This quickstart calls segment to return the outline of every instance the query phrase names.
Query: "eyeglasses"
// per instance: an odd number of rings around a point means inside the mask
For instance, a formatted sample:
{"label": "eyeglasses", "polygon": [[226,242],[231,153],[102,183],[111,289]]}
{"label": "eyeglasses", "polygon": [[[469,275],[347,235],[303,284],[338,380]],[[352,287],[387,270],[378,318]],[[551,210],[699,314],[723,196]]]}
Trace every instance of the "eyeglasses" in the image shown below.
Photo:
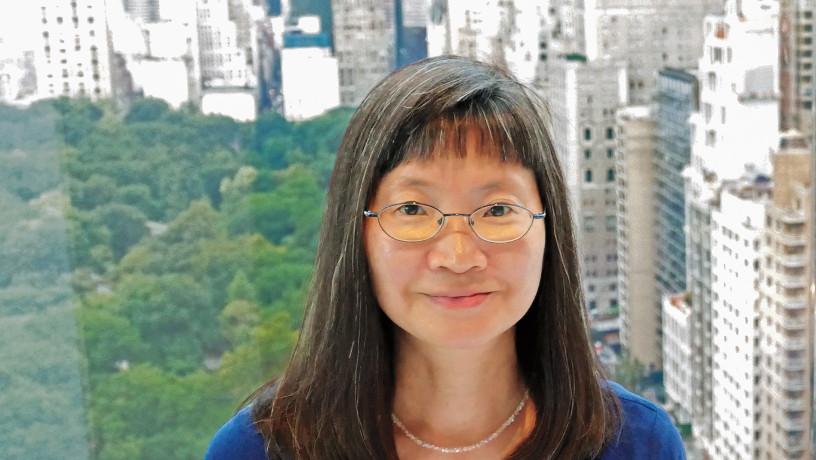
{"label": "eyeglasses", "polygon": [[444,213],[432,205],[412,201],[388,205],[376,212],[365,210],[363,216],[377,218],[380,228],[390,237],[396,240],[406,242],[419,242],[431,239],[442,230],[447,217],[465,216],[472,231],[482,240],[494,243],[507,243],[515,241],[526,235],[536,219],[543,219],[547,212],[535,213],[522,206],[506,203],[492,203],[479,207],[470,214],[452,213]]}

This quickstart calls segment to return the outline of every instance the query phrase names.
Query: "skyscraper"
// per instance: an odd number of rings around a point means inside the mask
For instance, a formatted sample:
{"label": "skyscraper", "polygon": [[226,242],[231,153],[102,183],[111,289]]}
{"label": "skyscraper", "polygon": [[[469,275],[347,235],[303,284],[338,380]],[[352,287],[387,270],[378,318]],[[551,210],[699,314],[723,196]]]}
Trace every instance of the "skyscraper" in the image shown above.
{"label": "skyscraper", "polygon": [[810,158],[812,151],[808,147],[807,138],[794,130],[780,136],[779,149],[773,154],[773,199],[767,208],[766,229],[763,242],[760,317],[761,332],[759,343],[762,351],[760,389],[757,395],[761,410],[759,421],[761,431],[758,446],[760,458],[810,459],[810,423],[813,417],[812,394],[813,351],[812,347],[814,306],[808,300],[809,277],[807,252],[809,227],[812,218],[809,211],[813,205],[810,201]]}
{"label": "skyscraper", "polygon": [[35,47],[35,65],[39,98],[63,96],[84,96],[94,98],[108,97],[112,94],[111,62],[105,6],[104,0],[40,0],[37,4],[41,44]]}
{"label": "skyscraper", "polygon": [[617,63],[604,60],[587,62],[583,55],[571,55],[552,64],[547,96],[556,118],[553,122],[554,136],[561,155],[576,219],[585,294],[590,310],[613,310],[618,307],[617,276],[617,251],[616,247],[617,229],[615,173],[615,153],[616,147],[615,112],[627,99],[625,63]]}
{"label": "skyscraper", "polygon": [[[714,317],[723,313],[713,310],[715,297],[725,295],[715,290],[717,281],[712,276],[712,248],[713,212],[718,208],[724,182],[742,177],[748,164],[755,171],[769,173],[770,169],[769,151],[776,145],[778,125],[778,104],[777,100],[778,70],[776,25],[778,19],[774,11],[755,6],[749,9],[740,9],[738,1],[728,1],[724,15],[707,16],[704,23],[705,42],[699,63],[700,87],[700,110],[690,116],[693,134],[690,165],[684,170],[686,213],[686,253],[687,285],[691,307],[694,357],[692,372],[693,429],[706,451],[713,455],[718,436],[729,436],[726,430],[733,425],[715,424],[713,389],[731,384],[724,374],[712,372],[720,363],[714,363],[715,344],[712,323]],[[726,378],[724,382],[714,382],[714,378]]]}
{"label": "skyscraper", "polygon": [[683,230],[685,223],[684,212],[685,206],[682,171],[689,163],[691,146],[691,134],[688,120],[690,115],[698,110],[699,94],[697,79],[692,73],[680,69],[664,68],[658,72],[657,88],[655,171],[655,235],[656,245],[655,270],[658,298],[664,293],[680,293],[686,290],[685,241]]}
{"label": "skyscraper", "polygon": [[346,106],[357,106],[367,93],[396,66],[396,25],[394,0],[386,1],[364,0],[332,0],[332,8],[335,54],[338,64],[340,91],[340,104]]}
{"label": "skyscraper", "polygon": [[648,106],[632,106],[617,111],[617,151],[615,157],[615,175],[617,195],[617,235],[618,295],[620,307],[620,338],[622,346],[629,356],[648,367],[657,368],[661,365],[660,358],[662,343],[660,339],[660,309],[654,307],[660,303],[653,286],[654,274],[655,235],[653,230],[655,217],[654,194],[644,192],[654,189],[655,173],[653,157],[655,153],[655,118]]}

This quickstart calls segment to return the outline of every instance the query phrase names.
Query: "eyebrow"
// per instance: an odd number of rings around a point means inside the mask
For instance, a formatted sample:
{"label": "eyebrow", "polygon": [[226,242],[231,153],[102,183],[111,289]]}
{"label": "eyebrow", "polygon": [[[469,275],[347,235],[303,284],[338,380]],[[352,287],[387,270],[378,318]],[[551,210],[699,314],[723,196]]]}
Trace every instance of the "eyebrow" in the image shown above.
{"label": "eyebrow", "polygon": [[[428,189],[435,188],[432,183],[422,179],[414,177],[402,177],[393,186],[394,188],[409,187]],[[482,185],[474,190],[478,192],[488,192],[503,188],[513,188],[509,181],[499,180],[495,180]]]}

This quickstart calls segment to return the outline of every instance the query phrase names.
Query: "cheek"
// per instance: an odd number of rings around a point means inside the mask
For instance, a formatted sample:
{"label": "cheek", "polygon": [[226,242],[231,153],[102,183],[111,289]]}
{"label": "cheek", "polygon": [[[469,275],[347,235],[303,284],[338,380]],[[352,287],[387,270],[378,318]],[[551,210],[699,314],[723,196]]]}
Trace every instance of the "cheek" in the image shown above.
{"label": "cheek", "polygon": [[421,261],[409,251],[400,250],[390,241],[376,234],[380,228],[374,228],[370,231],[365,232],[365,246],[372,282],[377,299],[382,308],[388,308],[391,304],[408,290],[419,273],[421,268]]}
{"label": "cheek", "polygon": [[543,241],[532,240],[526,241],[507,253],[493,258],[493,273],[501,277],[507,285],[513,287],[513,293],[517,301],[526,303],[527,300],[532,300],[538,290],[541,279],[543,262],[544,246]]}

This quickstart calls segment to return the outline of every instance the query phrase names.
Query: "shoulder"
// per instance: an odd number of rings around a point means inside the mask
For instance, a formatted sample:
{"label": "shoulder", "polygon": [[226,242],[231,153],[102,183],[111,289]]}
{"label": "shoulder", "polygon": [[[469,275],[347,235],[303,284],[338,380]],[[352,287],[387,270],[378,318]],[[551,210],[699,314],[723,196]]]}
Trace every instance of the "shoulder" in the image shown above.
{"label": "shoulder", "polygon": [[627,390],[617,383],[610,381],[609,385],[621,402],[622,414],[622,424],[617,436],[610,441],[600,458],[606,460],[629,459],[629,460],[658,458],[672,460],[685,460],[686,456],[684,446],[679,434],[668,414],[664,410],[653,403]]}
{"label": "shoulder", "polygon": [[254,426],[251,415],[251,405],[242,409],[223,425],[214,436],[204,457],[205,460],[267,460],[263,438]]}

